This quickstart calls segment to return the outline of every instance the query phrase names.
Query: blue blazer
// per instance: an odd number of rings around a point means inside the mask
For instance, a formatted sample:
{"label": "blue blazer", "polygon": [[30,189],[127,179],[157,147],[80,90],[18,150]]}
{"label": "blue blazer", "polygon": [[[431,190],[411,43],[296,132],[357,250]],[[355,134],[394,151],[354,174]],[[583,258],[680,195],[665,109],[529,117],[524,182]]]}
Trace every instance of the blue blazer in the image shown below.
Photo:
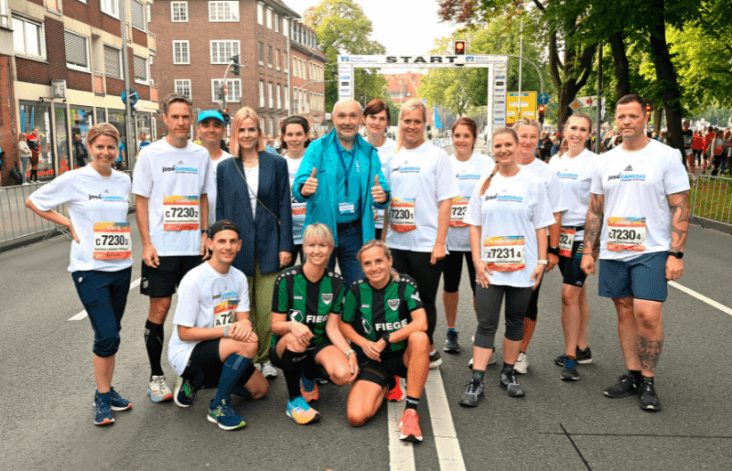
{"label": "blue blazer", "polygon": [[[244,272],[248,276],[255,276],[255,252],[259,266],[260,274],[267,274],[279,272],[279,251],[293,252],[294,248],[292,234],[292,219],[289,178],[287,164],[284,158],[265,152],[259,152],[259,165],[258,198],[262,204],[257,202],[256,211],[253,218],[248,187],[242,177],[245,173],[240,158],[230,158],[220,163],[217,168],[217,187],[216,220],[229,219],[238,225],[241,233],[242,247],[234,261],[233,266]],[[261,205],[264,204],[280,221],[279,226],[274,216]]]}

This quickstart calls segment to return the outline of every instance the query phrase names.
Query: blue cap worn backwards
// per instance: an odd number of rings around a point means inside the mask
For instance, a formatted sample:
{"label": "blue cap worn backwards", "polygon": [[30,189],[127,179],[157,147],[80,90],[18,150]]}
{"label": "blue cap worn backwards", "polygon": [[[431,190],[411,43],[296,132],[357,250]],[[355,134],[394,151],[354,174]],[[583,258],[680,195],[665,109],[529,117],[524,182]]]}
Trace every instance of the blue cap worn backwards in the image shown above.
{"label": "blue cap worn backwards", "polygon": [[215,110],[206,110],[199,114],[197,124],[199,124],[204,120],[210,118],[216,119],[220,121],[221,123],[225,123],[223,117],[219,111]]}

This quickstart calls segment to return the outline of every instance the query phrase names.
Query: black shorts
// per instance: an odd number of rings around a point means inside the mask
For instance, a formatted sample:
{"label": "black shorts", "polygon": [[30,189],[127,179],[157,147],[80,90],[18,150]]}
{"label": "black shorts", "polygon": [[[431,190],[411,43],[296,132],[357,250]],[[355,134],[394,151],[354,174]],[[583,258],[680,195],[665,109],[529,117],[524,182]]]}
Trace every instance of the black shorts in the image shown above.
{"label": "black shorts", "polygon": [[471,252],[455,251],[451,251],[445,258],[446,261],[443,270],[443,290],[447,293],[454,293],[458,292],[461,279],[463,263],[463,257],[467,262],[470,286],[473,292],[473,296],[475,296],[476,282],[476,273]]}
{"label": "black shorts", "polygon": [[[192,351],[185,369],[181,376],[192,381],[197,388],[218,386],[223,367],[223,363],[220,358],[219,347],[220,339],[215,339],[198,342]],[[255,370],[253,361],[247,368],[237,383],[237,386],[243,387],[249,381]]]}
{"label": "black shorts", "polygon": [[191,256],[159,256],[160,263],[158,268],[152,268],[143,262],[142,266],[140,290],[141,294],[156,298],[160,298],[171,297],[175,292],[180,282],[186,273],[197,266],[203,261],[201,255],[195,255]]}
{"label": "black shorts", "polygon": [[[310,379],[319,378],[329,378],[323,367],[315,362],[315,359],[318,353],[328,346],[332,346],[331,340],[326,339],[324,342],[311,348],[310,347],[304,352],[306,356],[303,360],[304,364],[303,371],[306,377]],[[283,369],[284,365],[281,357],[277,353],[276,345],[270,347],[269,358],[272,364],[279,369]]]}
{"label": "black shorts", "polygon": [[574,241],[572,249],[571,257],[560,256],[558,264],[560,270],[563,276],[563,284],[580,287],[584,285],[587,276],[580,268],[583,251],[583,242],[579,241]]}
{"label": "black shorts", "polygon": [[407,374],[407,368],[404,359],[404,352],[399,352],[386,355],[382,354],[380,363],[365,356],[360,360],[359,367],[359,374],[356,381],[361,380],[375,383],[382,387],[388,384],[390,388],[393,387],[393,377],[397,376],[406,378]]}

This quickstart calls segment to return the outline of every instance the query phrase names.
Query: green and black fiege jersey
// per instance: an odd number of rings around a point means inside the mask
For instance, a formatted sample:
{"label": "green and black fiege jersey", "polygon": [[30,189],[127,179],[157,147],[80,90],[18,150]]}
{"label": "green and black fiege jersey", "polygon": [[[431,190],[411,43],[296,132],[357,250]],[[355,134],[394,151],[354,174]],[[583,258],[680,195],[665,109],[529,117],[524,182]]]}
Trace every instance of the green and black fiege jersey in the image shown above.
{"label": "green and black fiege jersey", "polygon": [[[303,273],[303,264],[282,271],[276,280],[273,295],[272,312],[288,315],[288,320],[299,322],[307,326],[314,335],[308,348],[312,348],[327,340],[325,328],[329,313],[340,314],[342,309],[345,290],[344,281],[340,275],[327,269],[322,278],[316,282],[310,282]],[[273,334],[271,346],[275,346],[279,338]]]}
{"label": "green and black fiege jersey", "polygon": [[[343,309],[342,320],[352,326],[358,334],[375,343],[386,333],[394,332],[406,326],[411,320],[411,313],[423,307],[415,281],[409,276],[400,274],[397,282],[392,280],[383,288],[379,290],[373,288],[366,279],[362,279],[352,284],[346,296]],[[385,351],[400,352],[406,348],[406,342],[402,341],[387,345]],[[360,350],[355,344],[353,349]]]}

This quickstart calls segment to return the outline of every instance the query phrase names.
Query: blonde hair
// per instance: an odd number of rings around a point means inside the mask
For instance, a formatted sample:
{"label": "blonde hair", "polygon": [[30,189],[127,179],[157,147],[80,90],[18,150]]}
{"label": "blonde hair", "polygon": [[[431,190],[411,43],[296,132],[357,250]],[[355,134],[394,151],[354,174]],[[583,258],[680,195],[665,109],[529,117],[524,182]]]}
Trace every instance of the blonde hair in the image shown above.
{"label": "blonde hair", "polygon": [[528,126],[532,126],[536,128],[540,135],[542,131],[542,125],[538,121],[528,118],[523,118],[518,120],[517,120],[513,127],[513,128],[517,134],[521,127]]}
{"label": "blonde hair", "polygon": [[[511,136],[516,144],[518,144],[518,136],[515,130],[511,128],[507,127],[500,127],[495,130],[492,135],[491,144],[494,142],[497,136],[506,134]],[[486,192],[489,187],[493,177],[498,171],[498,163],[496,160],[496,165],[491,173],[487,179],[482,184],[480,192],[480,197]]]}
{"label": "blonde hair", "polygon": [[[379,239],[372,239],[363,244],[357,253],[357,260],[361,263],[362,254],[367,250],[372,248],[377,247],[381,248],[388,261],[389,260],[392,260],[392,256],[391,252],[389,248],[385,242]],[[391,268],[390,273],[393,281],[398,281],[399,277],[398,273],[395,269]]]}
{"label": "blonde hair", "polygon": [[332,249],[335,247],[335,243],[332,231],[326,224],[316,222],[307,226],[303,233],[303,246],[307,245],[311,239],[321,240]]}
{"label": "blonde hair", "polygon": [[[421,110],[424,123],[426,124],[427,118],[427,112],[425,104],[420,99],[414,98],[407,101],[402,107],[400,111],[399,118],[400,124],[405,114],[414,110],[417,109]],[[403,146],[405,142],[405,137],[401,130],[401,124],[398,135],[396,147],[394,153],[396,154],[400,151]]]}
{"label": "blonde hair", "polygon": [[258,134],[256,150],[258,152],[264,151],[266,147],[265,145],[264,138],[260,125],[260,119],[256,112],[251,107],[243,107],[237,111],[231,127],[231,148],[232,154],[236,157],[241,157],[238,139],[239,130],[241,126],[246,119],[251,118],[255,123]]}
{"label": "blonde hair", "polygon": [[119,133],[117,129],[112,125],[108,123],[100,123],[91,127],[87,134],[87,145],[91,145],[99,136],[105,136],[113,138],[118,145],[120,138]]}

